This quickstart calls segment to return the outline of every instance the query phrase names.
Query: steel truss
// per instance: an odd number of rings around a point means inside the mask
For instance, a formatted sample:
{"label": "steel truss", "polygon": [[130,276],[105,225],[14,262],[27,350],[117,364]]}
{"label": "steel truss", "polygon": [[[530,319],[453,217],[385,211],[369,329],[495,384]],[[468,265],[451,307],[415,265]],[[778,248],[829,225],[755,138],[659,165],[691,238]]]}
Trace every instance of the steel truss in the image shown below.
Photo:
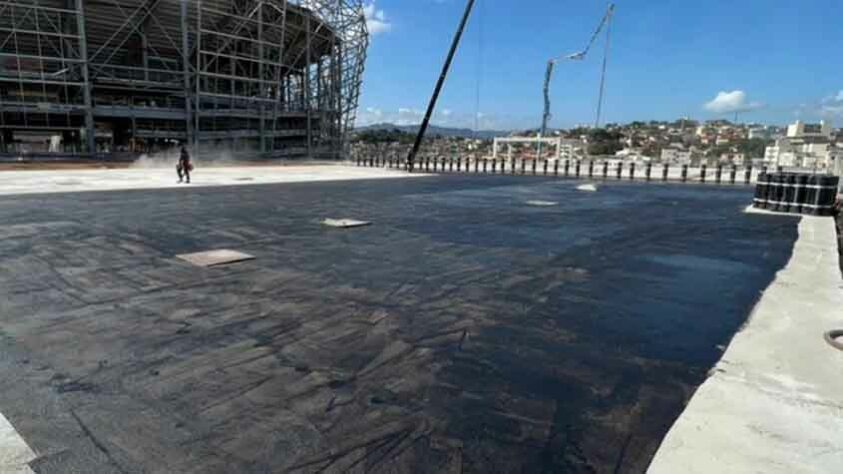
{"label": "steel truss", "polygon": [[362,0],[0,0],[0,152],[14,152],[15,134],[31,131],[62,134],[65,152],[90,153],[115,150],[142,151],[176,141],[192,145],[197,151],[224,148],[270,156],[340,157],[354,123],[368,43]]}

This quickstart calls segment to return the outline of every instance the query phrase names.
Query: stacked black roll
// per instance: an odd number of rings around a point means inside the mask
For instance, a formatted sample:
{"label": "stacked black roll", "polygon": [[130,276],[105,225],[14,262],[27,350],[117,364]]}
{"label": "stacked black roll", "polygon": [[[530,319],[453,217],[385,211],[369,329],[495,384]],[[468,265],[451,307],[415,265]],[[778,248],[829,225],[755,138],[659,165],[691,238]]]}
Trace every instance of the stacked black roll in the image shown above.
{"label": "stacked black roll", "polygon": [[797,213],[816,215],[833,215],[837,193],[839,178],[835,176],[777,172],[772,174],[763,172],[758,175],[753,203],[754,207],[782,212]]}
{"label": "stacked black roll", "polygon": [[754,207],[763,209],[768,207],[768,192],[770,185],[770,175],[763,172],[758,175],[756,184],[754,200],[753,203]]}
{"label": "stacked black roll", "polygon": [[781,175],[781,190],[779,202],[780,202],[778,207],[781,212],[790,212],[792,205],[795,209],[800,203],[795,202],[796,190],[796,174],[790,174]]}
{"label": "stacked black roll", "polygon": [[794,201],[795,202],[791,209],[791,212],[802,213],[805,209],[804,204],[807,202],[806,197],[808,189],[807,187],[810,175],[800,174],[796,176],[796,185]]}
{"label": "stacked black roll", "polygon": [[814,203],[807,203],[811,206],[810,214],[828,216],[833,215],[839,182],[839,177],[834,176],[816,175],[817,196]]}

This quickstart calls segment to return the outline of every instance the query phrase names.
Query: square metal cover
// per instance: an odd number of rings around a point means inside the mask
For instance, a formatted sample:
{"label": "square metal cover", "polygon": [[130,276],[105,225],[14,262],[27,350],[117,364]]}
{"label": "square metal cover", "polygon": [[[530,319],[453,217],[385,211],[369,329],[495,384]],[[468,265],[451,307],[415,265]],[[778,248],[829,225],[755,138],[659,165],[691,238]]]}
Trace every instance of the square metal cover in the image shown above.
{"label": "square metal cover", "polygon": [[351,219],[323,219],[322,224],[330,227],[345,228],[359,227],[366,226],[372,223],[368,221],[363,221]]}
{"label": "square metal cover", "polygon": [[197,266],[208,267],[239,262],[256,259],[252,255],[232,250],[224,249],[216,250],[177,255],[176,257]]}

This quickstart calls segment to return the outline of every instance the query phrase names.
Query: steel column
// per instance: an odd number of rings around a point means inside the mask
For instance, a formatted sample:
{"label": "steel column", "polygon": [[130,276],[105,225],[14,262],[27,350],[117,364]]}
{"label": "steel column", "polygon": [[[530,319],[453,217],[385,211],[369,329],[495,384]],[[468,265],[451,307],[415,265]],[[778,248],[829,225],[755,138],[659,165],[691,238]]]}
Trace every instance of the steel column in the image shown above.
{"label": "steel column", "polygon": [[185,138],[187,143],[196,146],[197,141],[193,132],[193,120],[191,98],[192,97],[190,81],[190,66],[188,54],[189,50],[188,21],[188,0],[181,0],[181,17],[182,49],[181,53],[185,108]]}
{"label": "steel column", "polygon": [[92,154],[96,152],[95,128],[93,113],[93,104],[89,69],[87,43],[85,25],[84,0],[76,0],[77,32],[79,36],[79,55],[82,62],[81,66],[83,82],[83,95],[85,115],[86,143],[87,153]]}
{"label": "steel column", "polygon": [[307,15],[305,23],[306,33],[306,63],[303,76],[305,79],[304,86],[306,102],[305,104],[307,116],[306,120],[307,124],[306,138],[307,142],[307,156],[309,159],[313,159],[312,150],[312,112],[311,107],[310,84],[311,45],[311,26],[310,15]]}

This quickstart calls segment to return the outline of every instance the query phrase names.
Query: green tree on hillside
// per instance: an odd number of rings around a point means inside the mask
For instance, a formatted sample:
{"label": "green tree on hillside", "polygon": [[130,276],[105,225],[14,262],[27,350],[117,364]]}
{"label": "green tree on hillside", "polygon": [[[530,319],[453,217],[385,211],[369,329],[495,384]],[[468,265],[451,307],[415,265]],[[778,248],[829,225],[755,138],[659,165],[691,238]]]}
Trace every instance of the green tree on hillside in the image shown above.
{"label": "green tree on hillside", "polygon": [[588,151],[589,155],[613,155],[618,151],[622,150],[623,146],[620,142],[623,136],[619,131],[609,131],[602,128],[590,130],[588,137],[589,142]]}
{"label": "green tree on hillside", "polygon": [[383,129],[379,129],[365,130],[357,134],[356,141],[369,144],[389,143],[393,143],[397,142],[403,144],[412,143],[415,137],[414,135],[400,130],[396,128],[391,130]]}

